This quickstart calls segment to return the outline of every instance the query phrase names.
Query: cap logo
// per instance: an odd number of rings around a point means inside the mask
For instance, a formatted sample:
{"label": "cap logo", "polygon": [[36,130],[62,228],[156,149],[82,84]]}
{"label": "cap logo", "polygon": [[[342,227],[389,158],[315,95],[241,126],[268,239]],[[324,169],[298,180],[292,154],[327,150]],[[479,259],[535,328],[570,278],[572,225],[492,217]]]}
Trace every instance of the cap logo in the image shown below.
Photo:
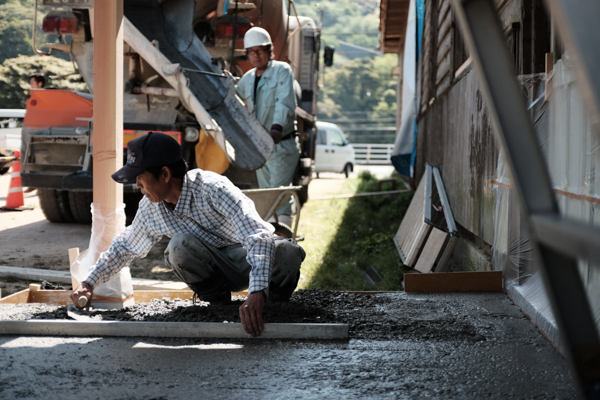
{"label": "cap logo", "polygon": [[127,150],[127,164],[130,165],[135,165],[136,160],[136,156],[134,152],[129,148]]}

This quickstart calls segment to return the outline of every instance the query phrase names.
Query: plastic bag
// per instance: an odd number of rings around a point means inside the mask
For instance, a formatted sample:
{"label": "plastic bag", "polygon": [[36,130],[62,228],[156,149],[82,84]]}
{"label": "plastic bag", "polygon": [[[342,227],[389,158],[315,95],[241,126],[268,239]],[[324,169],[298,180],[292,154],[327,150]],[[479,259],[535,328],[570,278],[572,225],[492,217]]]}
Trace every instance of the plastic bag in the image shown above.
{"label": "plastic bag", "polygon": [[[125,218],[124,205],[106,215],[102,215],[101,209],[97,203],[92,203],[92,232],[90,240],[89,248],[80,254],[70,267],[72,276],[80,283],[87,277],[89,271],[98,259],[100,254],[109,248],[113,238],[125,228]],[[94,300],[99,296],[110,298],[104,300],[119,301],[129,298],[133,295],[133,289],[131,276],[129,267],[125,267],[108,281],[97,286],[94,290]]]}

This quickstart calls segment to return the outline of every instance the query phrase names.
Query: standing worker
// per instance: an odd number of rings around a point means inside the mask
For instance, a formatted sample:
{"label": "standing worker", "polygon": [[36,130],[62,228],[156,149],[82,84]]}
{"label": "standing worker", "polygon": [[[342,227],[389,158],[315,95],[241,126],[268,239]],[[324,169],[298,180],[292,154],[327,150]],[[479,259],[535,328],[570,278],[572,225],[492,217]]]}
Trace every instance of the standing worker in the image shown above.
{"label": "standing worker", "polygon": [[46,79],[45,75],[41,73],[35,73],[31,75],[30,76],[30,85],[32,89],[34,89],[43,88],[45,85],[47,80]]}
{"label": "standing worker", "polygon": [[[300,149],[296,141],[295,122],[296,97],[294,89],[294,75],[290,66],[286,63],[273,60],[273,51],[271,38],[268,32],[262,28],[254,27],[247,31],[244,37],[244,46],[247,52],[248,61],[254,68],[246,73],[240,80],[237,86],[237,93],[247,106],[250,112],[269,132],[275,143],[274,152],[264,166],[257,170],[258,183],[260,188],[269,188],[292,185],[292,181],[300,156]],[[277,211],[277,220],[289,226],[292,226],[292,212],[291,203],[288,203]]]}
{"label": "standing worker", "polygon": [[127,147],[127,164],[111,177],[118,183],[135,183],[144,195],[132,224],[114,238],[109,249],[101,255],[79,287],[70,295],[76,305],[80,296],[85,296],[90,304],[95,286],[108,280],[137,257],[145,257],[151,248],[165,235],[172,238],[165,252],[165,263],[172,268],[177,276],[190,287],[200,299],[216,306],[231,302],[231,291],[239,291],[248,288],[248,298],[239,309],[241,321],[246,331],[254,336],[259,335],[263,328],[262,314],[266,298],[276,301],[288,300],[296,287],[300,276],[300,266],[306,253],[294,240],[275,235],[273,226],[260,218],[253,202],[225,177],[215,173],[198,169],[188,171],[182,156],[181,145],[173,138],[160,132],[151,132],[128,142]]}

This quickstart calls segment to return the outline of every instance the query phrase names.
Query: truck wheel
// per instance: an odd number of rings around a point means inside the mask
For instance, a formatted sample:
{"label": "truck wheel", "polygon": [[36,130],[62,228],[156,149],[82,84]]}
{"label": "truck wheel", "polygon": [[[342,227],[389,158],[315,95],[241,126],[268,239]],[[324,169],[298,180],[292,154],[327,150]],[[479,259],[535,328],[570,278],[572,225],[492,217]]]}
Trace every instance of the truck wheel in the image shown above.
{"label": "truck wheel", "polygon": [[346,164],[344,168],[344,173],[346,178],[348,178],[350,173],[352,172],[352,165],[350,164]]}
{"label": "truck wheel", "polygon": [[38,189],[38,195],[42,211],[47,219],[52,222],[73,222],[74,220],[69,204],[68,194],[64,191],[51,189]]}
{"label": "truck wheel", "polygon": [[73,217],[75,222],[83,224],[91,224],[92,222],[91,204],[93,200],[93,192],[69,191],[68,194],[69,203]]}
{"label": "truck wheel", "polygon": [[309,197],[308,194],[308,185],[303,185],[300,191],[298,192],[298,196],[300,201],[300,205],[301,207],[305,204]]}

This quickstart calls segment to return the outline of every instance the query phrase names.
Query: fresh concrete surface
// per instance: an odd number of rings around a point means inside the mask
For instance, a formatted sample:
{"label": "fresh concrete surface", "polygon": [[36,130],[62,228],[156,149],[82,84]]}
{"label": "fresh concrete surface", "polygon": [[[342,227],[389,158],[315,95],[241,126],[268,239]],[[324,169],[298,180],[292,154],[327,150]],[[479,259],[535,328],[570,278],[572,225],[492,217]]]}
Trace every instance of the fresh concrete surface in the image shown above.
{"label": "fresh concrete surface", "polygon": [[[169,339],[147,338],[0,336],[0,398],[13,399],[59,398],[64,399],[218,399],[227,398],[292,399],[413,399],[424,398],[447,399],[527,399],[538,398],[571,399],[577,397],[566,361],[509,300],[504,293],[444,294],[426,295],[399,293],[382,295],[390,298],[389,306],[377,306],[375,314],[392,316],[415,333],[390,332],[390,337],[329,342],[319,341]],[[395,307],[395,303],[403,304],[404,309]]]}
{"label": "fresh concrete surface", "polygon": [[[393,317],[414,328],[415,334],[390,335],[391,339],[354,339],[338,342],[262,340],[228,340],[88,337],[0,336],[0,399],[216,399],[237,397],[267,399],[407,399],[425,398],[446,399],[523,399],[540,398],[573,399],[576,394],[567,362],[510,301],[505,294],[470,294],[420,295],[398,294],[412,299],[409,308],[399,310]],[[37,263],[64,269],[68,264],[67,248],[73,247],[88,248],[90,226],[73,224],[49,224],[38,209],[16,213],[0,213],[0,265],[12,265],[10,257],[27,259],[27,266],[32,267]],[[310,184],[310,195],[325,196],[332,187],[344,179],[342,174],[322,174]],[[0,203],[4,203],[9,180],[0,175]],[[375,175],[381,179],[392,173],[391,167],[375,167]],[[37,199],[34,192],[25,194],[25,205],[35,205]],[[471,331],[456,330],[465,323],[477,331],[477,337],[471,338]],[[449,314],[455,322],[451,326],[441,317]]]}

